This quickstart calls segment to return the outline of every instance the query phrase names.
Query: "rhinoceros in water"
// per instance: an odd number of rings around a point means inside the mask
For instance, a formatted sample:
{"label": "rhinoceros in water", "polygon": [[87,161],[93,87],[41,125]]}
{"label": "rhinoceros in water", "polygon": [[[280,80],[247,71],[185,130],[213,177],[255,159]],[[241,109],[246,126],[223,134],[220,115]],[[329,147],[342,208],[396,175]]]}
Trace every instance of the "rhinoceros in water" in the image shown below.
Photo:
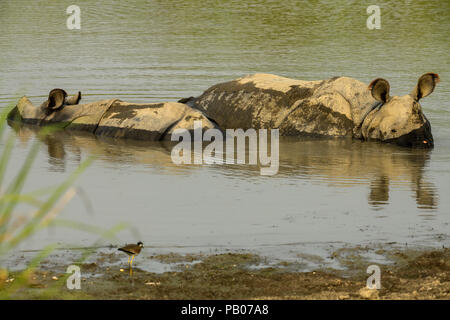
{"label": "rhinoceros in water", "polygon": [[433,140],[430,123],[423,113],[419,100],[433,92],[435,86],[439,81],[439,76],[434,73],[427,73],[420,77],[416,86],[410,94],[403,96],[389,96],[389,82],[380,78],[373,80],[369,86],[357,80],[346,77],[338,77],[321,81],[308,81],[296,80],[268,74],[257,74],[212,86],[197,98],[191,97],[180,101],[200,110],[216,121],[221,128],[243,128],[278,128],[281,135],[346,136],[366,140],[375,140],[395,143],[403,146],[416,147],[433,147]]}
{"label": "rhinoceros in water", "polygon": [[106,136],[116,138],[130,138],[140,140],[170,140],[172,132],[177,129],[186,129],[190,131],[194,130],[194,121],[200,120],[202,124],[202,130],[217,128],[217,125],[200,111],[185,104],[173,102],[146,104],[127,103],[117,99],[113,99],[84,104],[79,104],[81,97],[81,92],[69,98],[66,92],[61,89],[54,89],[50,91],[48,99],[38,107],[33,105],[27,97],[22,97],[15,108],[8,115],[8,120],[17,120],[24,123],[41,125],[54,124],[67,129],[87,131],[100,136]]}

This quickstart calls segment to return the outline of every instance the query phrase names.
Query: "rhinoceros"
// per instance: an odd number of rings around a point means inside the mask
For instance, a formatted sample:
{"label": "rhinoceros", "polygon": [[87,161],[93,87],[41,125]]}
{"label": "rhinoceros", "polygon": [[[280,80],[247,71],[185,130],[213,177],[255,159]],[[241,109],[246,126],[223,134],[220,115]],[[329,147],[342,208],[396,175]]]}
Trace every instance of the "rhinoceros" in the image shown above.
{"label": "rhinoceros", "polygon": [[420,77],[416,86],[410,94],[403,96],[389,96],[389,85],[387,80],[380,78],[375,79],[368,85],[349,77],[335,77],[327,80],[313,81],[296,80],[269,74],[256,74],[212,86],[199,96],[179,100],[200,110],[215,121],[222,129],[278,128],[280,135],[299,135],[349,137],[365,140],[375,140],[395,143],[402,146],[431,148],[434,144],[430,124],[423,113],[419,100],[433,92],[435,86],[439,81],[439,76],[434,73],[426,73]]}
{"label": "rhinoceros", "polygon": [[27,97],[22,97],[16,106],[8,115],[8,120],[16,120],[30,124],[42,125],[55,124],[66,129],[89,131],[96,135],[117,138],[128,138],[142,140],[170,140],[172,132],[177,129],[185,129],[190,131],[194,130],[194,121],[201,120],[202,130],[217,128],[217,125],[200,111],[182,103],[172,102],[145,104],[140,104],[124,102],[118,99],[113,99],[84,104],[79,104],[81,97],[81,92],[71,97],[62,89],[54,89],[50,91],[48,99],[38,107],[33,105]]}

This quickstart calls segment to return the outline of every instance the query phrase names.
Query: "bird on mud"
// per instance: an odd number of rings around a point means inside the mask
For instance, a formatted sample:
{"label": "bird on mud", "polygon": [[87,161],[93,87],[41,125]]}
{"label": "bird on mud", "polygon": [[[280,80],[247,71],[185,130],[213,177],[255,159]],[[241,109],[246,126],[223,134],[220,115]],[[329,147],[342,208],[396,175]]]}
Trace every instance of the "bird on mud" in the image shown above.
{"label": "bird on mud", "polygon": [[[142,242],[138,242],[137,244],[130,244],[123,246],[125,247],[118,248],[118,250],[124,252],[129,256],[128,259],[128,263],[131,271],[132,267],[132,264],[134,257],[140,253],[142,248],[144,247]],[[131,257],[131,261],[130,259]]]}

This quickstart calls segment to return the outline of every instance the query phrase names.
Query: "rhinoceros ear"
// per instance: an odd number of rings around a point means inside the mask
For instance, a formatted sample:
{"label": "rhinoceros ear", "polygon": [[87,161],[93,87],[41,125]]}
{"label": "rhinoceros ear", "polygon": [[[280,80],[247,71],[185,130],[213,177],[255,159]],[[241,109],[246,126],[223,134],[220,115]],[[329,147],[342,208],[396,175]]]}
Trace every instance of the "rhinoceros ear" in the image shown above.
{"label": "rhinoceros ear", "polygon": [[79,90],[78,93],[75,95],[71,97],[66,99],[65,102],[66,105],[77,105],[81,99],[81,93]]}
{"label": "rhinoceros ear", "polygon": [[432,93],[437,83],[441,82],[440,81],[439,75],[435,73],[426,73],[420,77],[416,86],[412,92],[411,94],[413,98],[417,101],[424,97],[425,97]]}
{"label": "rhinoceros ear", "polygon": [[371,90],[371,93],[374,99],[383,103],[388,101],[389,100],[389,96],[390,86],[388,81],[379,77],[371,82],[368,88]]}
{"label": "rhinoceros ear", "polygon": [[64,90],[60,89],[54,89],[50,91],[48,99],[48,104],[47,108],[51,110],[55,110],[63,106],[67,94]]}

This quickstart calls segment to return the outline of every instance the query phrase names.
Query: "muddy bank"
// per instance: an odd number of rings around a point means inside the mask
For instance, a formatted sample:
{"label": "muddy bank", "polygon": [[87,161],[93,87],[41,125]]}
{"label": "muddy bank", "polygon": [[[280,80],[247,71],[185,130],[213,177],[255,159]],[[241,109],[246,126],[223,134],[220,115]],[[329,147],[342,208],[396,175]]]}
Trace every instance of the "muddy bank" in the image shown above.
{"label": "muddy bank", "polygon": [[[177,254],[157,255],[150,257],[163,263],[177,263],[177,270],[161,273],[153,273],[139,269],[139,256],[131,276],[127,265],[116,255],[102,256],[95,262],[82,264],[81,290],[68,290],[66,286],[64,268],[55,264],[52,268],[40,267],[22,277],[19,272],[0,273],[0,295],[4,295],[7,290],[21,287],[10,297],[20,299],[450,299],[450,249],[428,251],[406,250],[395,250],[382,253],[392,262],[388,264],[377,264],[381,270],[381,290],[366,290],[366,268],[372,263],[358,254],[343,255],[341,251],[335,251],[336,259],[342,259],[342,263],[348,267],[344,270],[329,269],[320,269],[310,272],[294,272],[288,262],[281,262],[277,266],[263,267],[263,257],[248,253],[233,253],[202,255],[183,255]],[[104,266],[105,260],[121,262],[122,266]]]}

